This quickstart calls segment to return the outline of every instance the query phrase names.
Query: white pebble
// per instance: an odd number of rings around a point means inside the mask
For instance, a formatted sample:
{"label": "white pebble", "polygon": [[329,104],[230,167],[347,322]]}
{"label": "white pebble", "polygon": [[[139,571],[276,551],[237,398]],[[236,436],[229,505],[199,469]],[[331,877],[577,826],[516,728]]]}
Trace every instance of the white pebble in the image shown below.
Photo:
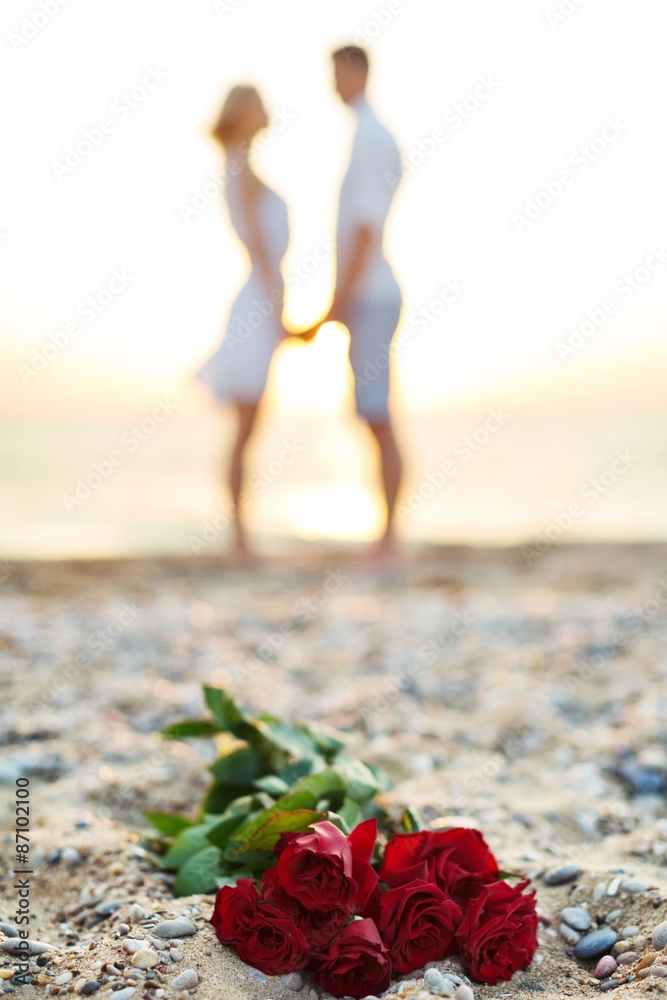
{"label": "white pebble", "polygon": [[150,946],[148,941],[139,939],[125,938],[122,944],[122,949],[128,953],[133,954],[143,949],[149,948]]}
{"label": "white pebble", "polygon": [[141,949],[134,954],[132,960],[133,967],[144,970],[150,969],[160,964],[161,960],[157,953],[149,949]]}
{"label": "white pebble", "polygon": [[611,880],[607,888],[606,893],[607,896],[615,896],[620,888],[621,882],[621,877],[616,877]]}
{"label": "white pebble", "polygon": [[173,962],[177,962],[182,960],[182,956],[181,952],[174,948],[175,949],[170,949],[169,954],[170,957]]}
{"label": "white pebble", "polygon": [[141,920],[145,917],[144,911],[142,907],[135,903],[130,906],[129,915],[130,923],[135,923]]}
{"label": "white pebble", "polygon": [[474,1000],[474,994],[472,990],[467,985],[463,984],[457,988],[455,995],[455,1000]]}
{"label": "white pebble", "polygon": [[286,974],[280,976],[281,981],[285,987],[293,991],[298,991],[302,989],[303,985],[303,977],[297,972]]}
{"label": "white pebble", "polygon": [[172,981],[170,985],[173,990],[189,990],[195,988],[198,983],[198,975],[195,970],[187,969],[182,972]]}
{"label": "white pebble", "polygon": [[596,885],[593,891],[592,895],[593,901],[599,901],[605,894],[607,890],[607,882],[601,882]]}
{"label": "white pebble", "polygon": [[54,984],[59,985],[63,985],[68,982],[73,978],[73,974],[70,972],[65,972],[55,978]]}

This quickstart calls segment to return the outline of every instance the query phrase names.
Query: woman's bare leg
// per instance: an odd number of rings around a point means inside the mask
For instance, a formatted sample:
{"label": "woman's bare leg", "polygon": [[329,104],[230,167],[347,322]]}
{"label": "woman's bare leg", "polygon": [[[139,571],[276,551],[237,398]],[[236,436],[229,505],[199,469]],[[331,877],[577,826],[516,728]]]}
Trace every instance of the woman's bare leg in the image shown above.
{"label": "woman's bare leg", "polygon": [[254,426],[258,410],[258,405],[251,403],[237,403],[237,428],[236,437],[232,452],[229,473],[229,482],[234,508],[234,551],[236,555],[244,556],[248,554],[247,540],[244,521],[244,512],[240,501],[243,491],[245,451]]}

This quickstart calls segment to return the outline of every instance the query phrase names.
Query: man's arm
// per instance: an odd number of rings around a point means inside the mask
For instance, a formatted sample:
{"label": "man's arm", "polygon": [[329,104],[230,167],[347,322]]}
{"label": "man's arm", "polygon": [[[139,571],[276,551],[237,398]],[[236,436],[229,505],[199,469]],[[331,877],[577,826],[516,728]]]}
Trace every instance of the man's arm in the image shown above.
{"label": "man's arm", "polygon": [[347,258],[343,271],[338,275],[333,302],[325,321],[336,321],[345,322],[348,309],[361,278],[367,267],[373,243],[374,232],[372,227],[368,225],[363,225],[356,228],[352,242],[351,250]]}

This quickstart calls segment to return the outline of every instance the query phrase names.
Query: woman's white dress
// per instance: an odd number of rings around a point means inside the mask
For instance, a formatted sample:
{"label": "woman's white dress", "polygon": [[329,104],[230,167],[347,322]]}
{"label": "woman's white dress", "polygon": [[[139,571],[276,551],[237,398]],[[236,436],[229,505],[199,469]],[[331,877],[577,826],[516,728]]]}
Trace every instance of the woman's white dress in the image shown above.
{"label": "woman's white dress", "polygon": [[275,191],[263,185],[257,204],[257,220],[269,258],[271,274],[275,274],[274,287],[269,287],[262,278],[249,246],[247,221],[244,215],[239,188],[241,173],[228,171],[226,197],[231,221],[239,237],[249,250],[252,268],[250,276],[233,303],[222,342],[219,347],[195,374],[196,379],[209,387],[220,401],[258,403],[264,391],[273,354],[281,339],[282,333],[280,296],[282,292],[280,266],[288,246],[289,234],[287,205]]}

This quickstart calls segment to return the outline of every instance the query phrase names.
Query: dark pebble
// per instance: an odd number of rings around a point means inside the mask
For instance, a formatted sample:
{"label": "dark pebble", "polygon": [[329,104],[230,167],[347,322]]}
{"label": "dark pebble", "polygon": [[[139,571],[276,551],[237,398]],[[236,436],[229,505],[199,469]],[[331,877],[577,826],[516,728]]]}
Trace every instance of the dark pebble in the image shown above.
{"label": "dark pebble", "polygon": [[618,981],[610,979],[601,982],[600,987],[599,987],[601,991],[606,991],[611,990],[616,988],[620,985]]}
{"label": "dark pebble", "polygon": [[556,886],[568,883],[575,880],[581,873],[580,867],[574,863],[570,863],[550,870],[545,873],[543,877],[544,883],[549,886]]}
{"label": "dark pebble", "polygon": [[94,981],[89,981],[81,988],[80,992],[85,995],[89,995],[97,991],[100,987],[100,982],[92,980]]}
{"label": "dark pebble", "polygon": [[47,954],[42,954],[36,959],[36,963],[39,967],[43,967],[49,964],[51,957]]}
{"label": "dark pebble", "polygon": [[573,948],[575,957],[585,960],[597,958],[609,952],[615,943],[618,937],[617,933],[609,928],[604,927],[585,935]]}

